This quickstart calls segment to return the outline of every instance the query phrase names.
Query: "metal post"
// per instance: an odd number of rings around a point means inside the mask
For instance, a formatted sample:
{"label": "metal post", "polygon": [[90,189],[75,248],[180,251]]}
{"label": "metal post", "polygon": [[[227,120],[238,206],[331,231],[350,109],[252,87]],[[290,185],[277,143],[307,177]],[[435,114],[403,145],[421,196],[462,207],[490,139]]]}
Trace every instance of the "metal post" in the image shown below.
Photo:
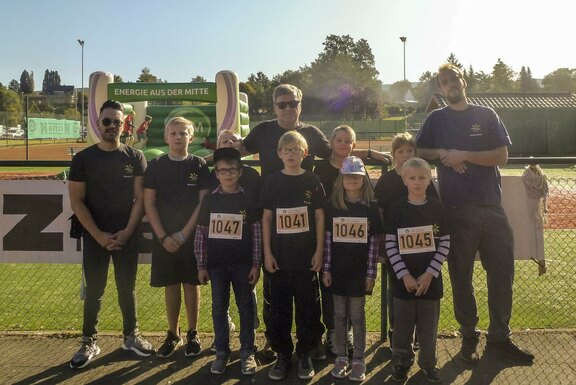
{"label": "metal post", "polygon": [[83,82],[84,76],[83,78],[84,72],[84,45],[85,41],[83,40],[78,39],[78,43],[80,44],[81,48],[81,90],[82,94],[81,101],[81,128],[80,136],[82,141],[84,141],[84,129],[85,125],[84,118],[85,114],[84,107],[84,91]]}
{"label": "metal post", "polygon": [[[406,48],[406,42],[407,38],[403,36],[399,38],[402,41],[403,45],[403,75],[404,85],[406,85],[406,54],[405,56]],[[407,129],[407,124],[406,103],[406,94],[405,92],[403,99],[404,120],[405,124],[405,128]]]}

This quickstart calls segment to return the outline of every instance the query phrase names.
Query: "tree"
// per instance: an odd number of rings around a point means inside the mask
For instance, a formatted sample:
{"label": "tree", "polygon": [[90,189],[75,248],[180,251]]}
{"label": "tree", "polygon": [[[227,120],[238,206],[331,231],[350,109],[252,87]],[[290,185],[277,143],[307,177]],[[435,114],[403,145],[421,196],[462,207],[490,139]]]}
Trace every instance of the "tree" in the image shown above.
{"label": "tree", "polygon": [[12,79],[9,84],[7,88],[10,90],[14,91],[14,92],[18,93],[20,89],[20,84],[16,79]]}
{"label": "tree", "polygon": [[512,92],[514,89],[514,82],[515,72],[498,57],[497,63],[494,65],[492,73],[492,85],[491,92]]}
{"label": "tree", "polygon": [[32,94],[34,91],[34,83],[33,72],[32,70],[29,74],[27,70],[24,70],[21,75],[20,80],[20,85],[19,92],[23,94]]}
{"label": "tree", "polygon": [[532,78],[532,73],[529,67],[522,66],[520,71],[518,80],[520,92],[533,92],[538,90],[539,86],[536,81],[536,80]]}
{"label": "tree", "polygon": [[151,70],[147,67],[144,67],[141,71],[141,73],[136,82],[157,83],[162,82],[162,80],[158,78],[149,71]]}
{"label": "tree", "polygon": [[46,68],[43,81],[42,90],[43,93],[46,93],[51,89],[56,86],[60,86],[61,84],[61,80],[58,71],[50,71]]}
{"label": "tree", "polygon": [[200,75],[197,75],[191,79],[191,82],[194,83],[203,83],[207,82],[206,78]]}
{"label": "tree", "polygon": [[459,61],[454,53],[450,53],[449,57],[447,58],[447,62],[450,63],[451,63],[461,69],[463,69],[463,66]]}
{"label": "tree", "polygon": [[113,78],[114,83],[122,83],[124,82],[121,76],[119,75],[114,75]]}
{"label": "tree", "polygon": [[400,104],[404,103],[405,96],[408,91],[411,90],[411,83],[407,80],[405,81],[398,81],[392,84],[389,91],[392,102]]}
{"label": "tree", "polygon": [[542,81],[543,88],[548,91],[553,91],[576,92],[576,69],[560,68],[545,76]]}
{"label": "tree", "polygon": [[270,79],[261,71],[250,75],[245,85],[245,89],[253,93],[248,92],[250,113],[255,114],[265,114],[273,111],[272,97],[273,89],[273,85]]}
{"label": "tree", "polygon": [[20,97],[17,92],[7,89],[0,89],[0,111],[4,112],[3,116],[2,123],[9,126],[15,126],[21,122],[21,118],[23,109],[22,104]]}
{"label": "tree", "polygon": [[427,106],[428,102],[434,94],[438,92],[438,88],[436,78],[436,73],[431,73],[430,71],[426,71],[421,75],[419,79],[419,83],[413,90],[413,94],[416,99],[419,103],[417,107],[418,109],[423,110]]}

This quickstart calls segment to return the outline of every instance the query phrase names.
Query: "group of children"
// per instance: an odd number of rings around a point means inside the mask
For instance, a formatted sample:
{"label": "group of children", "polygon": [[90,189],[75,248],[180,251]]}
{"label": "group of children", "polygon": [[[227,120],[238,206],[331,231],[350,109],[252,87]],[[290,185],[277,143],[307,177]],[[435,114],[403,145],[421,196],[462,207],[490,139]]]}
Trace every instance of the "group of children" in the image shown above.
{"label": "group of children", "polygon": [[[350,155],[356,143],[354,131],[348,126],[337,126],[331,137],[332,157],[318,162],[314,173],[303,169],[301,164],[309,150],[303,135],[289,130],[278,141],[277,153],[283,164],[283,169],[265,178],[261,186],[254,170],[242,164],[240,151],[222,144],[213,154],[214,166],[211,177],[205,161],[186,152],[193,137],[193,124],[184,118],[175,118],[166,124],[165,137],[171,152],[150,162],[145,177],[145,207],[155,235],[152,264],[152,285],[165,287],[169,329],[167,337],[158,354],[164,357],[171,355],[182,342],[179,335],[180,284],[184,285],[184,297],[188,318],[188,344],[185,355],[200,354],[200,344],[196,331],[200,297],[197,285],[211,283],[216,358],[211,365],[212,373],[223,374],[230,357],[230,321],[228,313],[231,285],[239,312],[242,374],[250,375],[258,371],[254,353],[254,329],[257,324],[256,300],[253,291],[263,265],[267,283],[265,319],[267,336],[277,357],[269,372],[269,378],[282,381],[289,373],[294,347],[298,358],[298,378],[310,379],[315,375],[311,353],[321,344],[326,325],[336,359],[331,373],[334,377],[363,382],[366,370],[364,359],[366,332],[365,299],[374,289],[379,254],[387,254],[392,281],[394,319],[392,345],[394,360],[393,380],[403,381],[414,360],[413,337],[416,328],[420,345],[418,364],[430,382],[440,382],[436,361],[436,336],[442,290],[441,267],[449,251],[449,240],[442,207],[431,184],[431,172],[428,163],[416,157],[416,146],[409,136],[399,134],[391,144],[395,168],[380,178],[375,194],[362,160]],[[295,348],[292,339],[293,312],[295,316],[297,342]],[[224,131],[226,141],[239,140],[233,133]],[[197,259],[190,263],[192,251]]]}

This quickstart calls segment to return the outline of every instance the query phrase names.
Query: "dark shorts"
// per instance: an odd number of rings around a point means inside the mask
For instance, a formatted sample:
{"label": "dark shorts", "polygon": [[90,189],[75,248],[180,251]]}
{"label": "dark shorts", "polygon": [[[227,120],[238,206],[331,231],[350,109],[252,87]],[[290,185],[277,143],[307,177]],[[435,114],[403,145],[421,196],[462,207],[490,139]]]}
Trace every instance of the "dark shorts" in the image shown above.
{"label": "dark shorts", "polygon": [[199,285],[196,261],[193,249],[193,240],[189,240],[175,253],[168,253],[158,242],[154,242],[152,253],[151,276],[151,286],[156,287],[164,287],[182,283],[186,283],[194,285]]}

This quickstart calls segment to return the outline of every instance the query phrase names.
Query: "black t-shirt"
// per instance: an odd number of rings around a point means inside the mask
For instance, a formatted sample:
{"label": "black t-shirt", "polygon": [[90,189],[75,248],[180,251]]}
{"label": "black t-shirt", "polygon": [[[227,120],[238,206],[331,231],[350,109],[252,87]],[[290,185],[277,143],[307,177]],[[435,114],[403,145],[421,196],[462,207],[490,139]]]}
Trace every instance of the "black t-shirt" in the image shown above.
{"label": "black t-shirt", "polygon": [[[428,197],[427,202],[421,205],[416,205],[411,203],[405,198],[401,198],[393,203],[390,207],[389,214],[385,219],[386,227],[386,233],[397,235],[398,229],[433,225],[435,246],[438,248],[439,242],[439,237],[448,234],[446,220],[443,206],[438,199]],[[402,255],[402,259],[411,275],[416,278],[426,272],[436,252],[424,252],[420,253]],[[427,293],[416,298],[423,299],[440,299],[443,295],[442,275],[440,274],[437,278],[433,278]],[[414,293],[407,292],[403,281],[397,279],[394,274],[393,283],[393,296],[403,299],[416,299]]]}
{"label": "black t-shirt", "polygon": [[[325,230],[330,233],[331,245],[331,259],[330,270],[332,277],[332,282],[330,289],[332,293],[337,295],[359,297],[365,295],[365,285],[367,273],[368,262],[369,240],[370,236],[382,234],[383,230],[383,226],[380,219],[378,208],[375,203],[368,206],[359,202],[357,203],[345,202],[348,210],[336,209],[331,205],[326,208],[326,213],[325,217],[326,221]],[[343,217],[366,218],[368,225],[365,243],[334,242],[334,218],[341,218]]]}
{"label": "black t-shirt", "polygon": [[339,169],[335,167],[330,163],[330,159],[322,159],[322,160],[315,162],[314,173],[319,176],[323,186],[326,194],[327,200],[329,200],[333,190],[334,184],[339,174]]}
{"label": "black t-shirt", "polygon": [[[232,194],[214,192],[207,195],[201,206],[197,224],[203,226],[207,226],[210,235],[210,220],[211,214],[238,214],[242,215],[242,235],[241,239],[234,239],[214,238],[208,237],[207,244],[207,263],[208,269],[224,266],[228,267],[237,265],[252,266],[253,255],[252,254],[252,238],[251,225],[261,219],[260,212],[256,207],[255,200],[250,191],[245,190]],[[214,223],[214,225],[223,225]]]}
{"label": "black t-shirt", "polygon": [[[403,197],[408,197],[408,190],[406,186],[403,182],[401,176],[397,173],[395,169],[391,169],[380,176],[376,184],[374,191],[379,207],[383,210],[384,217],[387,215],[390,205],[397,200]],[[439,199],[436,189],[433,183],[430,183],[426,191],[427,197]]]}
{"label": "black t-shirt", "polygon": [[118,150],[110,151],[101,150],[97,145],[93,145],[76,154],[72,160],[69,176],[69,180],[86,183],[85,196],[85,203],[91,213],[96,224],[101,231],[114,233],[125,228],[128,223],[134,200],[134,178],[143,175],[146,168],[146,160],[141,152],[131,147],[121,144]]}
{"label": "black t-shirt", "polygon": [[[283,163],[277,154],[278,142],[281,136],[288,131],[278,125],[277,120],[273,120],[263,122],[254,127],[246,137],[243,142],[246,150],[253,154],[258,153],[261,165],[261,175],[265,177],[283,169]],[[322,158],[330,157],[331,151],[328,141],[322,132],[317,127],[301,122],[301,126],[294,130],[303,135],[307,142],[309,155],[302,161],[302,168],[312,171],[315,156]]]}
{"label": "black t-shirt", "polygon": [[172,161],[167,154],[150,161],[144,180],[144,188],[156,190],[156,206],[163,226],[167,234],[171,234],[182,229],[186,225],[199,203],[199,191],[209,189],[210,178],[209,170],[204,159],[196,156],[192,155],[181,161]]}
{"label": "black t-shirt", "polygon": [[[262,184],[260,175],[257,170],[251,167],[246,165],[242,165],[242,175],[239,180],[238,183],[243,189],[250,192],[256,203],[258,203],[259,198],[261,190]],[[210,189],[213,190],[217,188],[220,184],[220,183],[215,174],[214,170],[212,170],[210,177],[211,178],[210,183],[211,184]]]}
{"label": "black t-shirt", "polygon": [[[316,249],[316,231],[315,210],[323,207],[325,199],[325,194],[318,176],[309,171],[297,176],[287,175],[279,170],[265,179],[261,196],[261,207],[272,211],[271,247],[280,269],[290,270],[309,269],[312,257]],[[295,228],[303,229],[306,223],[309,230],[290,233]],[[282,216],[281,222],[277,225],[277,214]],[[293,209],[297,211],[290,215],[290,210],[285,209]]]}

